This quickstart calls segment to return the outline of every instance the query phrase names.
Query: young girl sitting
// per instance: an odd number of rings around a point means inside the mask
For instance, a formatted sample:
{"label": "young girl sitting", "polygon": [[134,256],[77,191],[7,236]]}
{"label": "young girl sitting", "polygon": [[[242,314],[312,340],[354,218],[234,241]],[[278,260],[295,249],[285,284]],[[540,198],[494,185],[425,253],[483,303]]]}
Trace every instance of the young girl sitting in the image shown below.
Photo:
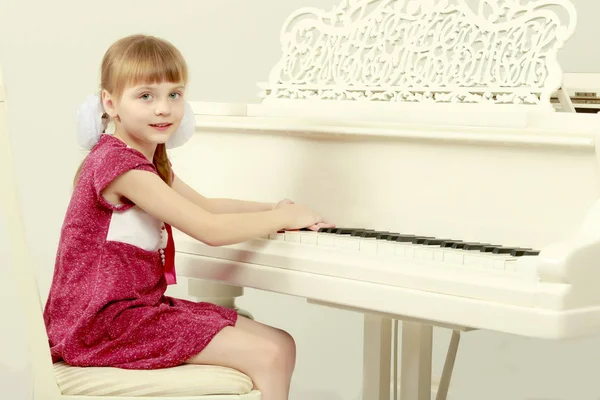
{"label": "young girl sitting", "polygon": [[[173,245],[171,226],[208,245],[219,246],[241,242],[280,230],[328,226],[320,215],[288,200],[273,204],[206,198],[196,192],[173,173],[165,148],[184,144],[194,131],[194,116],[184,98],[188,77],[187,66],[180,52],[168,42],[154,37],[135,35],[118,40],[105,53],[101,67],[101,95],[90,97],[80,110],[79,121],[80,143],[91,150],[77,172],[74,189],[61,232],[52,283],[44,315],[53,361],[62,361],[75,366],[106,366],[133,369],[156,369],[191,363],[227,366],[246,373],[262,393],[264,400],[287,400],[295,359],[295,343],[288,333],[236,315],[235,311],[212,304],[192,302],[165,296],[167,285],[175,282]],[[105,133],[108,121],[113,121],[115,128],[113,135]]]}

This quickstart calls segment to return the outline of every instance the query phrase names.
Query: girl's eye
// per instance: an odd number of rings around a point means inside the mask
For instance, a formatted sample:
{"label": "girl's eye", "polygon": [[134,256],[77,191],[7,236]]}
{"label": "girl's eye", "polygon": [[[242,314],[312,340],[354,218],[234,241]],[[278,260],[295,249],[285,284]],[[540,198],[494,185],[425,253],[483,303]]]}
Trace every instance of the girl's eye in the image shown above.
{"label": "girl's eye", "polygon": [[170,95],[172,99],[177,99],[180,95],[179,93],[175,92],[174,93],[170,93],[172,94]]}
{"label": "girl's eye", "polygon": [[151,96],[150,94],[144,94],[139,97],[143,100],[148,100],[152,97]]}

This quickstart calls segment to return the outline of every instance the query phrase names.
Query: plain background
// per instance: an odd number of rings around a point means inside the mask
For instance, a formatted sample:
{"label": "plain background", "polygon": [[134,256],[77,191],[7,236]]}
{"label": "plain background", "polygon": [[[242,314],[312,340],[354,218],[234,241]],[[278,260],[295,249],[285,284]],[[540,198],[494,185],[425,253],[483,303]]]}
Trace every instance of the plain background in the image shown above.
{"label": "plain background", "polygon": [[[335,0],[258,0],[250,1],[214,0],[107,0],[100,2],[65,0],[54,1],[0,0],[0,61],[4,74],[9,116],[8,126],[14,148],[20,192],[29,245],[44,301],[49,288],[60,227],[71,190],[72,177],[82,155],[74,139],[74,112],[82,100],[97,88],[100,61],[106,48],[119,37],[140,32],[161,36],[171,41],[184,53],[192,74],[187,98],[194,101],[257,102],[256,82],[266,80],[270,69],[279,57],[279,30],[288,13],[303,6],[329,8],[339,2]],[[475,332],[464,338],[456,367],[450,400],[599,399],[600,395],[596,372],[600,366],[600,339],[590,339],[560,343],[536,341],[488,332]],[[361,390],[362,320],[360,315],[308,305],[299,299],[247,290],[241,305],[253,312],[259,320],[287,329],[296,337],[299,346],[298,365],[292,388],[292,400],[359,400]],[[28,400],[30,379],[21,320],[3,320],[0,324],[0,399]],[[596,24],[600,3],[596,0],[572,0],[579,12],[578,31],[559,56],[565,72],[600,72],[600,54],[594,42],[600,31]],[[3,287],[0,293],[0,309],[18,306],[10,272],[1,261]],[[446,332],[437,331],[433,367],[439,372],[448,337]],[[0,245],[5,247],[6,233],[0,224]],[[184,294],[184,282],[172,292]]]}

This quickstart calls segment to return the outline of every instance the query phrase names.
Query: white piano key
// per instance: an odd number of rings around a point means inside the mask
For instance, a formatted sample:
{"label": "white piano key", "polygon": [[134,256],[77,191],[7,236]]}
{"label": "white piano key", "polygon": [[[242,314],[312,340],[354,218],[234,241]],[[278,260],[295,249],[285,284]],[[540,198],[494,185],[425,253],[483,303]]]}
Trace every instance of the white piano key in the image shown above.
{"label": "white piano key", "polygon": [[335,245],[335,239],[334,235],[330,234],[319,234],[317,237],[317,246],[334,247]]}
{"label": "white piano key", "polygon": [[348,236],[349,235],[338,235],[340,236],[335,239],[335,244],[334,246],[341,249],[352,250],[359,250],[359,242],[357,238]]}
{"label": "white piano key", "polygon": [[284,241],[285,239],[285,234],[280,232],[276,232],[276,233],[269,234],[269,239],[273,240],[277,240]]}
{"label": "white piano key", "polygon": [[336,248],[345,249],[347,245],[346,242],[346,238],[345,238],[341,236],[337,236],[334,240],[334,247]]}
{"label": "white piano key", "polygon": [[405,255],[405,247],[398,244],[396,244],[395,249],[395,255],[398,256],[404,257]]}
{"label": "white piano key", "polygon": [[505,270],[505,264],[507,260],[511,260],[515,258],[509,254],[505,255],[494,254],[493,268],[497,270]]}
{"label": "white piano key", "polygon": [[517,258],[514,260],[508,261],[507,264],[509,268],[514,269],[515,273],[521,274],[532,277],[536,277],[537,256],[522,256]]}
{"label": "white piano key", "polygon": [[489,253],[482,253],[478,251],[470,251],[466,250],[464,256],[464,266],[475,267],[486,268],[490,269],[493,268],[493,261],[494,260],[490,259]]}
{"label": "white piano key", "polygon": [[377,253],[383,255],[395,255],[396,253],[396,246],[395,242],[387,241],[377,241]]}
{"label": "white piano key", "polygon": [[410,258],[415,258],[415,247],[410,245],[403,245],[404,247],[404,256]]}
{"label": "white piano key", "polygon": [[506,261],[504,270],[507,272],[516,272],[516,261],[518,260],[514,259],[516,260],[508,260]]}
{"label": "white piano key", "polygon": [[423,246],[415,245],[414,254],[414,258],[420,259],[423,260],[434,260],[434,249],[430,246]]}
{"label": "white piano key", "polygon": [[377,254],[377,249],[378,247],[375,239],[364,239],[360,240],[359,241],[359,251],[363,253]]}
{"label": "white piano key", "polygon": [[352,240],[348,241],[348,246],[347,248],[351,250],[360,250],[360,241],[357,239],[350,239]]}
{"label": "white piano key", "polygon": [[286,231],[284,235],[284,240],[287,242],[300,243],[300,233],[297,231]]}
{"label": "white piano key", "polygon": [[318,235],[320,235],[316,232],[306,232],[304,231],[300,233],[300,242],[304,244],[317,245],[318,243]]}
{"label": "white piano key", "polygon": [[464,259],[464,255],[461,250],[448,249],[444,251],[444,263],[455,264],[463,265]]}

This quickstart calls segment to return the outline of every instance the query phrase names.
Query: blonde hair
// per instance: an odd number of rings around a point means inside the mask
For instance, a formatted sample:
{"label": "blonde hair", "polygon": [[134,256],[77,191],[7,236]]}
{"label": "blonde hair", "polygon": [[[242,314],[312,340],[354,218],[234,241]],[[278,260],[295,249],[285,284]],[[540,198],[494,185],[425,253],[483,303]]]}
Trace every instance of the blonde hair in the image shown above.
{"label": "blonde hair", "polygon": [[[100,90],[106,90],[116,98],[120,98],[126,88],[142,84],[149,84],[165,82],[188,84],[188,69],[184,58],[177,48],[165,40],[151,36],[138,34],[122,38],[111,45],[104,55],[101,66],[101,75]],[[154,154],[153,161],[159,175],[169,186],[172,182],[172,173],[170,163],[168,158],[165,144],[158,144]],[[74,181],[76,185],[83,162],[78,169]],[[108,122],[108,115],[104,114],[103,118],[105,130]]]}

